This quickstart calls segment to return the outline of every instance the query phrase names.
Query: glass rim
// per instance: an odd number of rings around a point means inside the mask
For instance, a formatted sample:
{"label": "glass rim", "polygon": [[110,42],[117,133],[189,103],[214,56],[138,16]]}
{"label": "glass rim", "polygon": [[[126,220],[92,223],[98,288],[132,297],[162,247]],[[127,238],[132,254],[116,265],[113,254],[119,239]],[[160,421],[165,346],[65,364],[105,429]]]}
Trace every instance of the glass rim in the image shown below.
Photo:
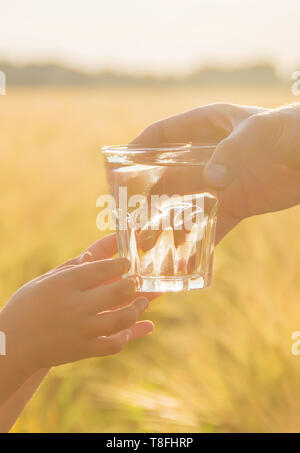
{"label": "glass rim", "polygon": [[145,153],[152,153],[177,152],[184,152],[197,149],[210,149],[212,150],[216,148],[217,144],[206,144],[199,142],[192,142],[190,143],[161,143],[157,145],[149,145],[147,146],[142,144],[108,145],[102,147],[101,149],[103,154],[110,153],[126,154]]}

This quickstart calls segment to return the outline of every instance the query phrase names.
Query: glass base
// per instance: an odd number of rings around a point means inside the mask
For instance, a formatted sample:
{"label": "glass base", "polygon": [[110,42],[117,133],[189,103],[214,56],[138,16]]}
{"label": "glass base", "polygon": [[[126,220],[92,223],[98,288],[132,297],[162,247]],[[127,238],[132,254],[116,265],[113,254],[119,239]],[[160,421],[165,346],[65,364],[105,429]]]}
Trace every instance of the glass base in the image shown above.
{"label": "glass base", "polygon": [[202,289],[210,285],[210,278],[203,278],[203,276],[198,276],[192,275],[194,276],[153,277],[137,277],[138,287],[137,292],[140,293],[151,292],[157,293],[174,292],[178,292]]}

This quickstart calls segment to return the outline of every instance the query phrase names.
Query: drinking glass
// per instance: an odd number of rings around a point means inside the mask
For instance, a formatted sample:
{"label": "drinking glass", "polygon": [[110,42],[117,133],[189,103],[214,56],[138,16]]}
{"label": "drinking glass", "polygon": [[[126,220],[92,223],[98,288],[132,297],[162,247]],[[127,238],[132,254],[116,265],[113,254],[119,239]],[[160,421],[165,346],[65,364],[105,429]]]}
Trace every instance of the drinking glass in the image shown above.
{"label": "drinking glass", "polygon": [[120,257],[129,259],[131,266],[128,275],[137,277],[139,292],[173,292],[201,289],[208,286],[211,282],[218,202],[218,195],[208,187],[203,176],[204,167],[215,149],[215,145],[199,144],[183,144],[179,143],[145,147],[137,144],[110,146],[102,147],[109,189],[114,201],[112,213],[116,229]]}

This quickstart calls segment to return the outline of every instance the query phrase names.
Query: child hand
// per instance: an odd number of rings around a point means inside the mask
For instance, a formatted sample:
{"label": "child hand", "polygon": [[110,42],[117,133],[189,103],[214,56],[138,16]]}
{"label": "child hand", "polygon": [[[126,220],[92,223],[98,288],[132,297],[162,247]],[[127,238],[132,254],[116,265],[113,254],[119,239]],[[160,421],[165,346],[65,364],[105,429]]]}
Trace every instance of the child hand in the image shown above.
{"label": "child hand", "polygon": [[153,330],[153,324],[149,321],[136,322],[148,305],[148,300],[143,297],[136,298],[136,284],[133,279],[120,277],[129,270],[129,262],[125,259],[104,259],[116,252],[115,236],[111,235],[97,242],[82,255],[28,283],[15,293],[0,313],[0,329],[6,334],[7,348],[7,356],[14,359],[17,367],[29,374],[39,369],[92,357],[104,356],[122,351],[130,339],[143,336]]}

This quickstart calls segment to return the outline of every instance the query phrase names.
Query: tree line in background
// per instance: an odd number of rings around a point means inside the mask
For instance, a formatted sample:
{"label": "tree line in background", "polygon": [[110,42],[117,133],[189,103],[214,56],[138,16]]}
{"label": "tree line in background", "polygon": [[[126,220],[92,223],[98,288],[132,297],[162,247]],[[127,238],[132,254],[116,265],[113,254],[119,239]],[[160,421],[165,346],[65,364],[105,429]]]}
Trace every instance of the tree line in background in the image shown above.
{"label": "tree line in background", "polygon": [[36,64],[16,65],[6,62],[0,63],[0,71],[6,74],[7,85],[103,85],[139,85],[152,84],[150,85],[173,84],[206,85],[222,85],[220,84],[237,85],[281,84],[286,81],[278,75],[273,65],[269,64],[259,64],[248,66],[229,68],[224,68],[215,66],[201,68],[183,77],[161,76],[130,74],[117,72],[106,70],[99,72],[88,73],[79,70],[54,63],[48,64]]}

